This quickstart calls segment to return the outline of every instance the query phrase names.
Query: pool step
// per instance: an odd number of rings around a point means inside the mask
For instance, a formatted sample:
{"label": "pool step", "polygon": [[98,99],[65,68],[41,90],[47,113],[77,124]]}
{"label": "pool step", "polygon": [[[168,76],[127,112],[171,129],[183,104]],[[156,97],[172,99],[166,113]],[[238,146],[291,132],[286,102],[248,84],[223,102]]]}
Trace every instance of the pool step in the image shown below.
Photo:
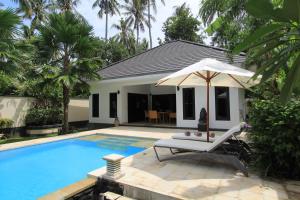
{"label": "pool step", "polygon": [[109,192],[105,192],[104,194],[100,194],[99,200],[134,200],[134,199],[123,196],[112,192],[107,191]]}

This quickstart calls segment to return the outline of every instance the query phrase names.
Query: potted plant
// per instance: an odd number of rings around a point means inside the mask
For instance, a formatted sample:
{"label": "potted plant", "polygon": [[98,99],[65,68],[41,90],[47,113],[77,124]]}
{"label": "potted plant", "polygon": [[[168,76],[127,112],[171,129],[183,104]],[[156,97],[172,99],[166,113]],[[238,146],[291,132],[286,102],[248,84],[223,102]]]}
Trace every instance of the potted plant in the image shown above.
{"label": "potted plant", "polygon": [[117,127],[121,124],[120,123],[118,117],[119,116],[115,116],[114,124],[116,128]]}

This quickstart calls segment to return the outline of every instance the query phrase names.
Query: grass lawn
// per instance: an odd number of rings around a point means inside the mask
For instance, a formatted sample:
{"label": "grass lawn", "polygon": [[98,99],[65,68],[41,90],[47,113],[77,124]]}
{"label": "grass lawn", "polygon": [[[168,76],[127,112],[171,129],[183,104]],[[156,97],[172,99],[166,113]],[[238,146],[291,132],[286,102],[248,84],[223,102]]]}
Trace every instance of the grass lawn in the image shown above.
{"label": "grass lawn", "polygon": [[40,135],[29,136],[23,137],[18,136],[14,137],[11,137],[7,139],[1,139],[0,141],[0,145],[3,144],[11,143],[16,142],[24,141],[29,140],[41,138],[50,137],[58,136],[58,133],[52,133],[54,134]]}

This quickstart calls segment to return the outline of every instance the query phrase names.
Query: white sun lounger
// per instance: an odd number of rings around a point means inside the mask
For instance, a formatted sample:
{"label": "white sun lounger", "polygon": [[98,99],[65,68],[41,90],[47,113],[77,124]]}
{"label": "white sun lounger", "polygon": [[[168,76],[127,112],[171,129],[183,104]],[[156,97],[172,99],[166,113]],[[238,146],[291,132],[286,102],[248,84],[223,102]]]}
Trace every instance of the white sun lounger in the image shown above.
{"label": "white sun lounger", "polygon": [[[223,163],[224,164],[230,165],[240,170],[247,176],[249,175],[245,166],[241,160],[239,160],[238,156],[231,154],[224,149],[223,144],[225,144],[227,140],[233,137],[237,133],[241,131],[241,125],[237,125],[230,129],[222,135],[216,139],[213,143],[209,143],[205,142],[189,140],[167,139],[160,140],[154,143],[153,147],[157,158],[160,161],[175,159],[192,159],[196,157],[201,160],[205,160]],[[159,158],[158,151],[157,153],[157,148],[166,148],[170,149],[170,150],[173,155],[164,159]],[[180,153],[188,151],[193,153],[186,153],[179,155],[174,155],[178,153],[171,150],[179,150]],[[218,150],[219,147],[223,151]],[[196,151],[199,154],[195,154]]]}
{"label": "white sun lounger", "polygon": [[[207,138],[206,133],[201,136],[197,136],[193,133],[192,132],[190,136],[186,136],[185,133],[178,133],[174,135],[173,134],[172,139],[182,140],[186,140],[201,141],[206,142],[207,140]],[[213,142],[220,136],[216,136],[214,137],[209,137],[209,142]]]}

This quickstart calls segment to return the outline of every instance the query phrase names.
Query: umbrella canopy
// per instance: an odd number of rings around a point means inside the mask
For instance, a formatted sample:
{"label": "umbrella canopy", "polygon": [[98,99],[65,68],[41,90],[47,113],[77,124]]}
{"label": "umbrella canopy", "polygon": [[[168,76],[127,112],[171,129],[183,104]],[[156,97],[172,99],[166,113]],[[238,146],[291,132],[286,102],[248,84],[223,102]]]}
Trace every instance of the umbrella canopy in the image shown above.
{"label": "umbrella canopy", "polygon": [[259,78],[255,80],[251,79],[255,73],[250,71],[249,71],[211,58],[205,58],[200,61],[185,68],[168,76],[161,79],[157,82],[156,86],[207,86],[207,139],[209,142],[209,86],[231,87],[244,88],[248,88],[258,83],[259,83]]}

